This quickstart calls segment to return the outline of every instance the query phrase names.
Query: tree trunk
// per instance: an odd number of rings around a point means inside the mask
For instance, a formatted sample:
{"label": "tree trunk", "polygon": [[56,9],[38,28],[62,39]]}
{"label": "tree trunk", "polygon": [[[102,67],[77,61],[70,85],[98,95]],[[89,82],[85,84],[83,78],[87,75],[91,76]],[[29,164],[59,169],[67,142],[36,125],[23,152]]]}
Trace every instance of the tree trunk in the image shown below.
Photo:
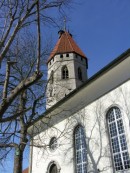
{"label": "tree trunk", "polygon": [[[20,135],[20,141],[19,145],[16,146],[18,147],[15,147],[14,165],[14,172],[12,173],[22,173],[23,157],[24,150],[26,146],[27,141],[28,143],[27,136],[27,129],[26,125],[24,121],[24,113],[20,115],[19,118],[21,130]],[[25,91],[21,93],[20,101],[19,110],[19,111],[23,111],[26,107],[25,108],[26,102],[26,89]]]}
{"label": "tree trunk", "polygon": [[13,173],[22,173],[22,169],[23,157],[23,150],[22,152],[19,148],[15,148],[15,152],[14,161],[14,168]]}

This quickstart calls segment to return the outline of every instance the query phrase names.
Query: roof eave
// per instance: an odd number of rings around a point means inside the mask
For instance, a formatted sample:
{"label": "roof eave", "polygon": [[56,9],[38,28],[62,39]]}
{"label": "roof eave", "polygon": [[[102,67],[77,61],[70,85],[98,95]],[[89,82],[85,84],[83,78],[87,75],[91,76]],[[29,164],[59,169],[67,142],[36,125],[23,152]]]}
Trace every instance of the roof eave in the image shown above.
{"label": "roof eave", "polygon": [[56,53],[48,59],[47,64],[57,55],[70,53],[74,53],[86,59],[88,58],[84,55],[82,55],[78,53],[75,51],[67,51],[65,52],[58,52]]}

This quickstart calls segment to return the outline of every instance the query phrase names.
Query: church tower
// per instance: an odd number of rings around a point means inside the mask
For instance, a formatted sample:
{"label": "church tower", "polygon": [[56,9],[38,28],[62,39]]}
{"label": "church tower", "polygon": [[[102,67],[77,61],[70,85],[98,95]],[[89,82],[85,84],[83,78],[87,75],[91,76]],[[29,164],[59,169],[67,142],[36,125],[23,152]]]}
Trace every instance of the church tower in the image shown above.
{"label": "church tower", "polygon": [[87,59],[85,55],[78,46],[70,33],[66,31],[61,30],[57,33],[59,34],[59,39],[52,52],[51,53],[49,58],[47,62],[48,68],[48,76],[47,93],[46,108],[48,108],[52,106],[71,92],[75,89],[77,88],[84,83],[87,79],[87,68],[88,68],[87,64]]}

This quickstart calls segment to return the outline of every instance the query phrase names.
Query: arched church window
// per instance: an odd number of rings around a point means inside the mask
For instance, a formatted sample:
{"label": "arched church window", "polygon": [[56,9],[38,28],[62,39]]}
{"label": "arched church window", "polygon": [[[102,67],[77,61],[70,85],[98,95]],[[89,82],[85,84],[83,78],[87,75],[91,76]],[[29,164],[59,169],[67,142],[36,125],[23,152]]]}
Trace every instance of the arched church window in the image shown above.
{"label": "arched church window", "polygon": [[116,171],[125,170],[129,168],[130,168],[130,160],[128,151],[126,138],[125,131],[123,123],[122,115],[120,109],[117,107],[113,107],[108,111],[107,116],[107,121],[109,133],[110,138],[110,142],[111,146],[113,159],[114,163],[114,167]]}
{"label": "arched church window", "polygon": [[81,80],[82,80],[82,73],[81,68],[78,68],[78,79]]}
{"label": "arched church window", "polygon": [[54,81],[54,71],[52,69],[50,76],[50,83],[52,84]]}
{"label": "arched church window", "polygon": [[76,173],[87,173],[87,148],[86,143],[84,130],[82,126],[77,126],[74,132],[74,137],[75,147],[74,145],[76,159],[75,161],[76,163],[75,162],[76,166]]}
{"label": "arched church window", "polygon": [[56,164],[52,164],[50,168],[49,173],[58,173]]}
{"label": "arched church window", "polygon": [[68,79],[69,77],[69,72],[67,66],[64,66],[62,69],[62,79]]}

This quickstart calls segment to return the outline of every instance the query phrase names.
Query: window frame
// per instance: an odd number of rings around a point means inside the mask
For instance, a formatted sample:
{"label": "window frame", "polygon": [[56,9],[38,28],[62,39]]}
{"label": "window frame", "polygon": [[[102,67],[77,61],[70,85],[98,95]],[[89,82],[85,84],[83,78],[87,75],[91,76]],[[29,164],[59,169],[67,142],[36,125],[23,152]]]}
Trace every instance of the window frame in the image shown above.
{"label": "window frame", "polygon": [[[84,127],[81,125],[79,124],[75,127],[73,135],[74,145],[74,159],[75,157],[74,161],[75,167],[75,172],[78,173],[83,173],[83,171],[84,173],[83,168],[85,164],[86,166],[85,172],[86,171],[85,173],[87,172],[88,163],[87,156],[87,150],[86,137]],[[81,129],[83,134],[84,139],[84,143],[85,147],[84,149],[83,146],[81,145],[80,149],[76,151],[76,133],[77,129],[81,128],[79,129]],[[82,158],[81,162],[77,164],[77,155],[76,155],[80,150],[82,152],[81,156]],[[78,171],[78,167],[76,166],[80,166],[81,164],[82,170],[81,172]],[[83,161],[84,157],[83,159],[84,155],[83,157],[84,150],[86,154],[85,159],[87,160]],[[82,141],[81,143],[82,144]]]}
{"label": "window frame", "polygon": [[[109,144],[111,149],[111,153],[113,164],[114,171],[118,172],[120,171],[124,171],[130,169],[130,158],[129,153],[127,141],[126,132],[123,120],[123,115],[121,110],[118,106],[114,106],[107,110],[106,117],[107,127],[109,138]],[[125,162],[123,157],[123,153],[127,153],[129,158],[129,160],[126,161],[129,162],[129,168],[125,168]],[[114,156],[121,156],[121,159],[118,158],[118,163],[121,163],[122,164],[122,169],[119,169],[121,166],[120,167],[116,165],[116,157]],[[121,141],[121,137],[123,137],[124,136],[125,141],[122,145]],[[122,149],[124,144],[125,142],[125,145],[126,149]],[[121,122],[120,124],[120,126],[118,122],[120,122],[118,121],[122,122],[122,130],[121,127]],[[114,116],[112,117],[107,117],[109,116]],[[120,159],[122,161],[120,162],[119,161]],[[115,128],[115,130],[111,130]],[[112,113],[111,115],[109,114]],[[118,115],[117,113],[118,111]]]}
{"label": "window frame", "polygon": [[65,64],[62,68],[62,79],[64,80],[69,79],[69,71],[66,65]]}

